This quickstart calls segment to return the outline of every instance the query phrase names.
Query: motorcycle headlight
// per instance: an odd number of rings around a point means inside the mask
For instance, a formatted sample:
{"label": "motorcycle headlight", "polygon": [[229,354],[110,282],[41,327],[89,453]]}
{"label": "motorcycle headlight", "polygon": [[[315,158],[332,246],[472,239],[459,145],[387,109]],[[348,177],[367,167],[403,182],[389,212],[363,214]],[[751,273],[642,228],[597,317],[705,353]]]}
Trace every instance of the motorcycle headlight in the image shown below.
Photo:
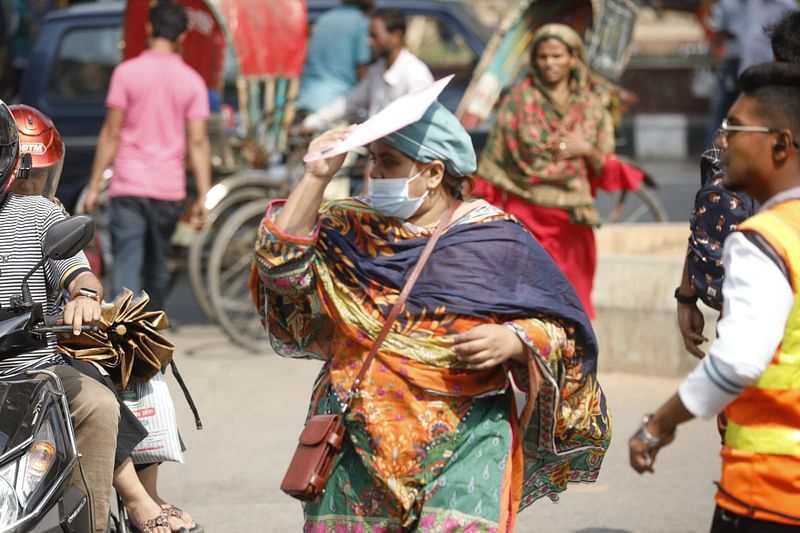
{"label": "motorcycle headlight", "polygon": [[4,530],[10,524],[16,521],[19,517],[20,507],[14,487],[14,481],[16,477],[16,463],[12,463],[0,470],[0,530]]}
{"label": "motorcycle headlight", "polygon": [[33,441],[28,450],[19,460],[15,487],[18,499],[26,512],[31,510],[44,497],[68,462],[70,454],[62,431],[57,430],[64,425],[55,403],[51,403]]}
{"label": "motorcycle headlight", "polygon": [[56,445],[50,419],[44,421],[34,441],[20,463],[20,488],[22,502],[27,502],[30,497],[50,470],[56,460]]}

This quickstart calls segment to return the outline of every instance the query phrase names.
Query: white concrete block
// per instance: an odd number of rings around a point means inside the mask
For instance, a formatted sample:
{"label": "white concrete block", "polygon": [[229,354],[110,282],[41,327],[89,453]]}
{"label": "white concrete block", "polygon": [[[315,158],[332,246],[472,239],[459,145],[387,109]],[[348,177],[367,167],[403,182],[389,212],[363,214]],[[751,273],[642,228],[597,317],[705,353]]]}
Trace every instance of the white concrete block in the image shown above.
{"label": "white concrete block", "polygon": [[688,143],[688,131],[689,121],[687,115],[675,114],[638,114],[633,117],[634,133],[634,144],[637,159],[671,159],[684,160],[689,156]]}
{"label": "white concrete block", "polygon": [[[593,324],[600,347],[599,368],[604,371],[616,371],[676,377],[686,375],[698,361],[685,350],[677,323],[675,301],[672,293],[680,280],[685,253],[688,230],[685,224],[606,225],[597,232],[598,262],[592,297],[597,314]],[[699,304],[704,313],[706,323],[705,334],[707,338],[714,338],[716,312]]]}

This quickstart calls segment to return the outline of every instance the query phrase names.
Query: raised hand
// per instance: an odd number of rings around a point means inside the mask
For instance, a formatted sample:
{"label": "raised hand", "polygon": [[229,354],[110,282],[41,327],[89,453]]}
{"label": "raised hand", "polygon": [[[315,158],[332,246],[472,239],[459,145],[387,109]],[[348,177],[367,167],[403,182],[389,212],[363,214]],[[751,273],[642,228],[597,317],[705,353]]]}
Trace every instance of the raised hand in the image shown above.
{"label": "raised hand", "polygon": [[[339,170],[345,161],[346,153],[329,158],[306,163],[305,172],[306,176],[329,182]],[[351,125],[326,131],[311,142],[307,153],[312,153],[324,148],[332,146],[344,139],[350,134],[356,125]]]}

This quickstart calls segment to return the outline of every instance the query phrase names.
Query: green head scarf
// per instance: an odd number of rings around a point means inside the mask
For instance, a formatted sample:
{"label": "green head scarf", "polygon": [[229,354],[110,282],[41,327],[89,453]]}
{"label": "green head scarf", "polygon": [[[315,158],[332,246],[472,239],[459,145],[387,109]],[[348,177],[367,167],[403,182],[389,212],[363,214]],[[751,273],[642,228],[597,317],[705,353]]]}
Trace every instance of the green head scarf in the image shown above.
{"label": "green head scarf", "polygon": [[434,101],[420,120],[386,136],[380,140],[391,146],[417,161],[426,163],[438,160],[443,162],[448,173],[456,177],[466,176],[475,172],[477,167],[476,157],[471,138],[457,118],[438,101]]}

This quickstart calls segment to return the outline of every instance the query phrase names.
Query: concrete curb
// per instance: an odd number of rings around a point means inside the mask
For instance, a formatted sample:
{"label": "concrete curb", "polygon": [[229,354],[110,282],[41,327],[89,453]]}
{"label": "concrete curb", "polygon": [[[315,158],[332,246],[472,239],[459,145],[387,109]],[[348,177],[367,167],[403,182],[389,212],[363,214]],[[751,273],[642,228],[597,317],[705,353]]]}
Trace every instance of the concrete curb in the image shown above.
{"label": "concrete curb", "polygon": [[[597,316],[593,323],[600,347],[599,365],[601,371],[617,371],[675,377],[685,375],[698,361],[685,351],[677,324],[675,303],[673,292],[680,279],[688,234],[687,223],[666,224],[607,225],[597,231],[598,255],[598,268],[595,276],[593,298]],[[712,310],[703,308],[706,321],[705,335],[713,338],[716,313]]]}

